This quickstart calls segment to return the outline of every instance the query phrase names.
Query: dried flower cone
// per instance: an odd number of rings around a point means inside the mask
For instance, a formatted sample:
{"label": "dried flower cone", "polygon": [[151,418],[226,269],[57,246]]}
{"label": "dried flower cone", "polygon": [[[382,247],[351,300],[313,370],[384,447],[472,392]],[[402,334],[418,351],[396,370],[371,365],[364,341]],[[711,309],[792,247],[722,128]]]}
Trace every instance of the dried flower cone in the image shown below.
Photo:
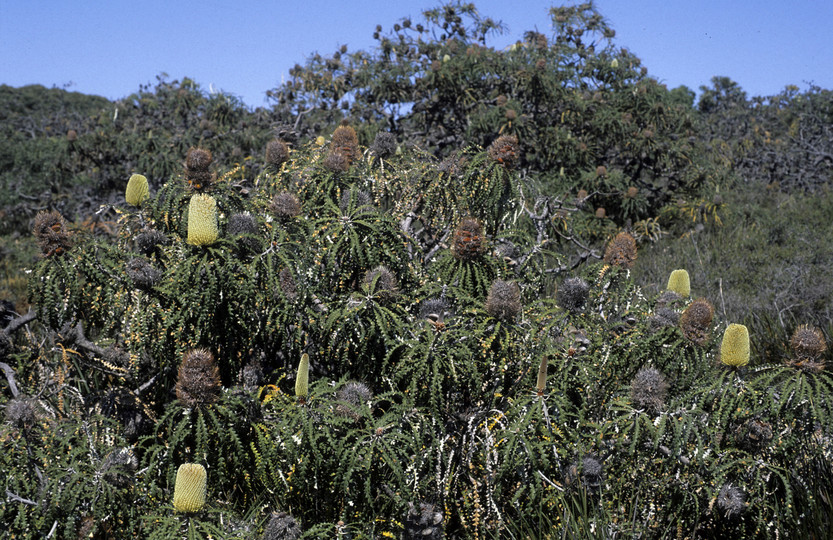
{"label": "dried flower cone", "polygon": [[266,147],[266,159],[267,165],[275,171],[279,170],[281,165],[289,159],[289,147],[284,141],[276,139],[269,142]]}
{"label": "dried flower cone", "polygon": [[187,242],[190,244],[200,246],[213,244],[218,239],[217,207],[215,199],[209,195],[203,194],[197,194],[192,197],[189,204],[188,225],[188,235]]}
{"label": "dried flower cone", "polygon": [[478,220],[471,218],[464,218],[454,232],[452,250],[453,255],[458,259],[466,261],[471,261],[480,257],[486,251],[486,245],[482,225]]}
{"label": "dried flower cone", "polygon": [[666,290],[674,292],[684,298],[690,296],[690,280],[688,272],[683,269],[673,270],[669,278]]}
{"label": "dried flower cone", "polygon": [[504,135],[497,138],[489,147],[487,151],[490,158],[510,169],[516,162],[519,156],[518,137],[509,135]]}
{"label": "dried flower cone", "polygon": [[38,244],[44,256],[61,255],[67,251],[72,247],[71,234],[63,217],[56,211],[49,212],[39,212],[35,219],[33,232],[36,238]]}
{"label": "dried flower cone", "polygon": [[125,199],[128,204],[138,207],[149,195],[148,179],[144,176],[139,174],[134,174],[129,178],[126,190]]}
{"label": "dried flower cone", "polygon": [[687,307],[680,318],[680,327],[685,337],[694,343],[701,346],[705,344],[708,340],[714,312],[714,308],[708,300],[702,298],[694,301]]}
{"label": "dried flower cone", "polygon": [[219,370],[212,354],[207,349],[195,349],[186,353],[179,368],[177,382],[175,388],[177,398],[186,406],[191,408],[201,406],[209,405],[217,400],[222,390]]}
{"label": "dried flower cone", "polygon": [[605,263],[622,267],[628,269],[632,268],[637,258],[637,249],[635,240],[632,235],[626,232],[620,232],[610,242],[607,246],[604,256]]}
{"label": "dried flower cone", "polygon": [[302,403],[305,402],[308,394],[309,368],[309,358],[308,354],[304,353],[301,358],[298,369],[295,386],[295,392],[296,396]]}
{"label": "dried flower cone", "polygon": [[186,156],[185,171],[185,178],[189,185],[192,189],[199,190],[210,186],[213,182],[213,176],[209,170],[213,159],[210,151],[199,148],[191,148]]}
{"label": "dried flower cone", "polygon": [[500,280],[495,280],[492,285],[488,294],[485,306],[486,311],[493,317],[505,320],[511,320],[517,317],[521,313],[522,309],[520,298],[520,291],[517,283]]}
{"label": "dried flower cone", "polygon": [[732,367],[739,367],[744,366],[749,362],[750,354],[750,346],[748,330],[746,326],[738,324],[730,324],[724,333],[723,340],[721,346],[721,361],[725,364]]}
{"label": "dried flower cone", "polygon": [[173,505],[176,510],[180,512],[191,513],[199,512],[205,504],[206,496],[207,474],[205,469],[202,465],[193,463],[185,463],[179,467],[176,478]]}
{"label": "dried flower cone", "polygon": [[793,354],[792,358],[787,361],[788,365],[811,372],[819,372],[823,370],[825,366],[825,360],[820,358],[827,349],[826,341],[820,329],[806,325],[802,325],[797,328],[793,334],[790,342]]}

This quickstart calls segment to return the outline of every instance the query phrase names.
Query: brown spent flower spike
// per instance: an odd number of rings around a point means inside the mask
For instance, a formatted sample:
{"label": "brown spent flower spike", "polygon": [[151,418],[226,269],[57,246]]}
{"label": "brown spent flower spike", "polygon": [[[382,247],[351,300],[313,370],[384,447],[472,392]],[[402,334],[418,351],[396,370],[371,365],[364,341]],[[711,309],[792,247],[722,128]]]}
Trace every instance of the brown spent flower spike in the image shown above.
{"label": "brown spent flower spike", "polygon": [[512,168],[519,156],[518,137],[511,135],[502,135],[495,140],[489,147],[487,152],[490,158],[508,168]]}
{"label": "brown spent flower spike", "polygon": [[807,325],[802,325],[797,328],[793,334],[790,342],[793,353],[793,357],[786,362],[790,366],[810,372],[818,373],[824,370],[825,362],[821,357],[827,349],[827,345],[823,334],[819,328],[811,327]]}
{"label": "brown spent flower spike", "polygon": [[359,152],[358,146],[359,144],[357,133],[352,127],[346,125],[342,125],[335,130],[332,136],[330,150],[330,154],[337,153],[344,157],[347,163],[347,168],[358,158]]}
{"label": "brown spent flower spike", "polygon": [[72,247],[71,234],[68,230],[65,219],[56,211],[49,212],[40,212],[36,215],[33,231],[39,246],[44,256],[49,257],[53,255],[61,255],[67,251]]}
{"label": "brown spent flower spike", "polygon": [[703,297],[692,302],[684,311],[680,319],[680,327],[685,337],[697,345],[702,346],[708,341],[714,313],[714,309],[710,302]]}
{"label": "brown spent flower spike", "polygon": [[289,159],[289,147],[283,140],[275,139],[266,144],[266,161],[268,166],[272,167],[273,170],[278,170],[282,164]]}
{"label": "brown spent flower spike", "polygon": [[288,220],[295,217],[301,213],[301,204],[299,200],[294,194],[287,192],[283,192],[274,196],[270,204],[269,209],[278,219],[284,220]]}
{"label": "brown spent flower spike", "polygon": [[184,356],[178,372],[178,377],[175,387],[177,397],[185,406],[190,408],[208,405],[215,402],[218,398],[222,390],[218,367],[211,352],[203,348],[189,350]]}
{"label": "brown spent flower spike", "polygon": [[471,218],[463,218],[454,233],[453,237],[452,252],[457,259],[465,261],[471,261],[476,259],[482,255],[486,249],[483,227],[481,223],[477,219]]}
{"label": "brown spent flower spike", "polygon": [[213,157],[210,151],[200,148],[191,148],[187,153],[184,172],[185,172],[185,178],[191,188],[198,190],[209,187],[213,182],[213,176],[209,169],[213,161]]}
{"label": "brown spent flower spike", "polygon": [[521,313],[522,309],[520,298],[520,291],[518,285],[512,281],[495,280],[492,285],[488,294],[485,306],[486,311],[493,317],[505,320],[511,320],[517,317]]}
{"label": "brown spent flower spike", "polygon": [[610,242],[607,246],[604,256],[605,263],[622,267],[628,269],[632,268],[637,258],[637,249],[635,240],[632,235],[626,232],[620,232]]}

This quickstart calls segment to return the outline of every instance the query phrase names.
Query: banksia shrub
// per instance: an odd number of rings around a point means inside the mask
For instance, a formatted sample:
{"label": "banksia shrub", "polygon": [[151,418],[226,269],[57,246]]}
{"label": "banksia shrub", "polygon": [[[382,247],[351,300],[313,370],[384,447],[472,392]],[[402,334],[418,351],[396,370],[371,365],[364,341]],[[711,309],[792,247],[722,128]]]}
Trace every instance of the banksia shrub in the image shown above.
{"label": "banksia shrub", "polygon": [[669,278],[668,283],[666,288],[668,291],[672,291],[684,298],[690,296],[690,280],[688,272],[683,269],[673,270]]}
{"label": "banksia shrub", "polygon": [[192,189],[199,190],[207,187],[211,185],[213,181],[213,176],[209,169],[213,161],[213,157],[210,151],[199,148],[190,148],[187,154],[184,172],[186,181]]}
{"label": "banksia shrub", "polygon": [[632,235],[626,232],[619,232],[608,244],[605,251],[604,258],[605,263],[629,269],[633,267],[637,257],[637,249],[635,240]]}
{"label": "banksia shrub", "polygon": [[201,246],[213,244],[218,239],[217,207],[215,199],[209,195],[205,194],[196,194],[191,199],[189,205],[187,242],[192,245]]}
{"label": "banksia shrub", "polygon": [[685,337],[689,340],[698,345],[702,346],[709,340],[710,334],[710,330],[714,313],[714,308],[708,300],[702,298],[694,301],[685,309],[680,319],[680,327]]}
{"label": "banksia shrub", "polygon": [[381,158],[386,158],[394,154],[396,150],[396,138],[392,133],[386,132],[381,132],[377,134],[371,147],[371,151],[377,156]]}
{"label": "banksia shrub", "polygon": [[294,194],[287,192],[283,192],[274,196],[269,207],[270,212],[278,219],[285,221],[295,217],[301,213],[301,204],[299,200]]}
{"label": "banksia shrub", "polygon": [[721,361],[725,364],[732,367],[739,367],[744,366],[748,363],[750,356],[750,348],[749,335],[747,327],[743,325],[733,323],[725,330],[720,353]]}
{"label": "banksia shrub", "polygon": [[559,306],[573,313],[580,311],[587,301],[589,290],[588,284],[582,279],[578,277],[566,279],[557,290],[556,297],[556,301]]}
{"label": "banksia shrub", "polygon": [[488,294],[485,306],[486,311],[493,317],[504,320],[511,320],[517,317],[521,313],[522,309],[520,298],[520,291],[517,283],[500,280],[495,280],[492,285]]}
{"label": "banksia shrub", "polygon": [[175,387],[177,399],[185,406],[191,408],[208,405],[215,402],[218,398],[222,390],[218,367],[212,354],[206,349],[194,349],[186,353],[179,368],[177,381]]}
{"label": "banksia shrub", "polygon": [[634,407],[647,410],[652,413],[657,413],[664,407],[668,384],[664,376],[657,369],[650,367],[639,369],[631,384],[631,399]]}
{"label": "banksia shrub", "polygon": [[390,301],[398,295],[398,286],[397,279],[387,267],[383,266],[379,266],[365,273],[364,284],[371,294],[378,296],[382,301]]}
{"label": "banksia shrub", "polygon": [[480,257],[486,251],[486,244],[484,236],[483,226],[478,220],[471,218],[463,218],[455,231],[453,236],[452,253],[457,259],[465,261],[471,261]]}
{"label": "banksia shrub", "polygon": [[796,329],[791,338],[790,343],[794,357],[788,361],[789,365],[810,371],[822,371],[825,365],[824,361],[818,358],[826,351],[827,347],[824,337],[820,329],[805,325],[801,325]]}
{"label": "banksia shrub", "polygon": [[133,174],[128,181],[125,194],[125,199],[128,204],[138,207],[149,195],[148,179],[144,176],[139,174]]}
{"label": "banksia shrub", "polygon": [[60,255],[64,253],[72,247],[71,234],[68,230],[66,222],[59,212],[55,211],[49,212],[40,212],[36,215],[33,232],[43,255],[47,257],[54,255]]}
{"label": "banksia shrub", "polygon": [[262,540],[297,540],[301,536],[303,532],[295,519],[290,515],[284,512],[273,512],[269,521],[263,533]]}
{"label": "banksia shrub", "polygon": [[266,150],[266,164],[274,171],[279,170],[281,165],[289,159],[289,147],[284,141],[276,139],[267,143]]}
{"label": "banksia shrub", "polygon": [[140,257],[133,257],[126,264],[125,272],[135,286],[139,288],[150,288],[161,278],[162,272],[155,268],[146,260]]}
{"label": "banksia shrub", "polygon": [[189,513],[195,513],[200,511],[205,504],[206,498],[207,474],[205,469],[201,464],[191,463],[186,463],[179,466],[176,477],[173,504],[175,509],[180,512]]}
{"label": "banksia shrub", "polygon": [[427,503],[420,503],[416,505],[409,502],[409,508],[404,521],[404,538],[407,540],[437,540],[443,538],[444,531],[443,524],[443,513],[437,509],[434,505]]}
{"label": "banksia shrub", "polygon": [[490,158],[510,169],[516,162],[519,157],[518,137],[511,135],[502,135],[495,140],[489,147],[487,151]]}

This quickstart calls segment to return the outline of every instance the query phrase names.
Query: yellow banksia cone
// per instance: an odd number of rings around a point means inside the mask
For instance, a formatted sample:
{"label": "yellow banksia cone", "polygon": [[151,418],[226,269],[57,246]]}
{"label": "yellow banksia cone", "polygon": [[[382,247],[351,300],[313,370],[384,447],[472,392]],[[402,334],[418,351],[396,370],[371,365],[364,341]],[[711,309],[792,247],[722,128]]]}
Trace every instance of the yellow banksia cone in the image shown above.
{"label": "yellow banksia cone", "polygon": [[188,232],[187,243],[199,246],[212,244],[218,239],[217,211],[217,207],[215,199],[209,195],[203,194],[197,194],[192,197],[189,205],[188,226]]}
{"label": "yellow banksia cone", "polygon": [[192,513],[200,511],[205,503],[206,495],[207,474],[205,468],[200,464],[190,463],[186,463],[179,466],[176,478],[173,504],[176,510],[181,512]]}
{"label": "yellow banksia cone", "polygon": [[308,394],[309,366],[309,358],[308,354],[304,353],[301,358],[298,369],[295,386],[295,392],[296,396],[302,403],[305,402]]}
{"label": "yellow banksia cone", "polygon": [[690,295],[690,280],[688,272],[683,269],[673,270],[669,278],[666,290],[674,292],[685,298]]}
{"label": "yellow banksia cone", "polygon": [[144,199],[148,198],[149,192],[148,180],[145,176],[138,174],[133,174],[129,179],[126,189],[125,198],[127,203],[136,207],[140,206]]}
{"label": "yellow banksia cone", "polygon": [[721,347],[721,361],[725,364],[734,367],[739,367],[744,366],[749,362],[750,356],[750,343],[748,330],[746,326],[738,324],[730,324],[725,331]]}

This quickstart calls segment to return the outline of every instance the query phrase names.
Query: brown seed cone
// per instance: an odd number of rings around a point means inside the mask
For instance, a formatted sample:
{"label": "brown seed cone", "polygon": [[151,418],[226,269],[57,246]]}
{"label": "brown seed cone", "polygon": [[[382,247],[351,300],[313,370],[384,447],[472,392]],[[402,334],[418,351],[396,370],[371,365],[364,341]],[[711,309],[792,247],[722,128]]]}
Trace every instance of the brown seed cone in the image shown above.
{"label": "brown seed cone", "polygon": [[359,143],[356,131],[351,126],[344,126],[339,126],[334,132],[332,136],[330,150],[331,154],[336,153],[341,155],[347,163],[347,169],[359,157]]}
{"label": "brown seed cone", "polygon": [[691,303],[684,311],[680,319],[680,327],[685,337],[694,343],[701,346],[707,342],[710,336],[710,331],[714,313],[714,309],[710,302],[704,298],[700,298]]}
{"label": "brown seed cone", "polygon": [[283,140],[274,139],[267,144],[266,149],[266,163],[275,170],[279,169],[281,165],[289,159],[289,147]]}
{"label": "brown seed cone", "polygon": [[454,233],[453,237],[452,252],[455,257],[460,260],[470,261],[478,258],[486,251],[486,244],[482,224],[477,220],[473,218],[464,218],[460,223]]}
{"label": "brown seed cone", "polygon": [[210,151],[199,148],[190,148],[187,154],[185,165],[185,178],[189,185],[194,189],[203,189],[209,186],[213,183],[213,174],[208,170],[213,161],[213,157]]}
{"label": "brown seed cone", "polygon": [[282,193],[275,195],[268,209],[279,219],[286,220],[296,217],[301,211],[301,204],[299,200],[294,194],[287,192],[282,192]]}
{"label": "brown seed cone", "polygon": [[801,324],[794,332],[791,339],[791,347],[796,358],[805,359],[815,359],[821,355],[826,351],[827,347],[824,337],[820,329]]}
{"label": "brown seed cone", "polygon": [[637,258],[637,251],[635,239],[628,232],[619,232],[607,246],[605,251],[604,260],[606,264],[620,266],[627,269],[632,268]]}
{"label": "brown seed cone", "polygon": [[190,408],[207,405],[216,401],[222,390],[218,367],[211,352],[206,349],[193,349],[185,354],[179,369],[177,382],[175,386],[176,396],[185,406]]}
{"label": "brown seed cone", "polygon": [[504,135],[497,138],[489,147],[487,152],[490,158],[508,168],[513,167],[519,156],[518,137],[510,135]]}
{"label": "brown seed cone", "polygon": [[71,234],[68,229],[65,219],[56,211],[49,212],[40,212],[36,215],[33,231],[39,246],[44,256],[61,255],[67,251],[72,247]]}
{"label": "brown seed cone", "polygon": [[520,298],[520,291],[517,283],[500,280],[495,280],[492,285],[488,294],[485,306],[486,311],[493,317],[505,320],[510,320],[515,318],[521,313],[522,309]]}

